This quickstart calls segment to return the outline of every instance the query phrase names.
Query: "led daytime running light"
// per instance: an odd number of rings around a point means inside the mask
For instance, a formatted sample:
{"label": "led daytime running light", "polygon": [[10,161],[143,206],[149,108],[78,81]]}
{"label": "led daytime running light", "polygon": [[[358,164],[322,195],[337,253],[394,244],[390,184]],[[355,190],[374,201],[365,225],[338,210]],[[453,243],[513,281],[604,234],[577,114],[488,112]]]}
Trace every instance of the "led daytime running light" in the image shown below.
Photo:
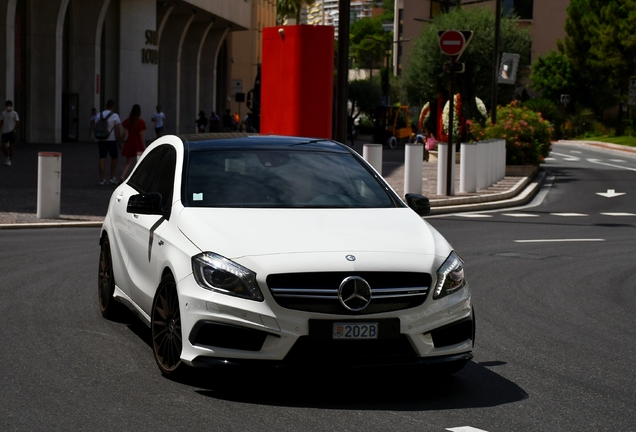
{"label": "led daytime running light", "polygon": [[204,288],[230,295],[259,301],[263,301],[263,297],[256,281],[256,274],[250,270],[238,264],[219,255],[207,251],[192,258],[193,271],[195,279],[200,286]]}
{"label": "led daytime running light", "polygon": [[433,298],[437,299],[453,293],[464,287],[466,283],[464,278],[463,263],[462,259],[453,251],[442,265],[437,271],[437,281],[434,292]]}

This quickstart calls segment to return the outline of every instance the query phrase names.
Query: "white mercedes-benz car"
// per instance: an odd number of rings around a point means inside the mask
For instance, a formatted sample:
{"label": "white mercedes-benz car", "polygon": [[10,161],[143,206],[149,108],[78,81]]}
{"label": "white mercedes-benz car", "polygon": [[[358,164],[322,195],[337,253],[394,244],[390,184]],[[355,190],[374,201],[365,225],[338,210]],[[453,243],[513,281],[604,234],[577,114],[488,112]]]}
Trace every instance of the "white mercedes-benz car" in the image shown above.
{"label": "white mercedes-benz car", "polygon": [[426,365],[453,374],[472,358],[474,342],[474,312],[461,258],[435,229],[420,217],[431,210],[426,196],[406,195],[406,205],[374,169],[350,147],[328,140],[275,136],[204,134],[194,136],[163,136],[147,148],[128,180],[115,189],[101,230],[98,293],[101,314],[108,319],[120,314],[123,303],[150,327],[155,361],[164,375],[182,369],[183,365],[198,367],[233,364],[349,366],[402,365]]}

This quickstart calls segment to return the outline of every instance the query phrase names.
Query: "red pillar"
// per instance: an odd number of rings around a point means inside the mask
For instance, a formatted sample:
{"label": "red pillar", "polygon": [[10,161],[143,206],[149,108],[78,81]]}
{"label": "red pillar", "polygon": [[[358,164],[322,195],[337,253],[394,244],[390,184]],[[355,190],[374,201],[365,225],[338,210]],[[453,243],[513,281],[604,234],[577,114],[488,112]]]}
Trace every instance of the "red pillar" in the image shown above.
{"label": "red pillar", "polygon": [[263,55],[261,75],[261,133],[319,138],[332,138],[334,35],[332,26],[321,26],[297,25],[263,28]]}

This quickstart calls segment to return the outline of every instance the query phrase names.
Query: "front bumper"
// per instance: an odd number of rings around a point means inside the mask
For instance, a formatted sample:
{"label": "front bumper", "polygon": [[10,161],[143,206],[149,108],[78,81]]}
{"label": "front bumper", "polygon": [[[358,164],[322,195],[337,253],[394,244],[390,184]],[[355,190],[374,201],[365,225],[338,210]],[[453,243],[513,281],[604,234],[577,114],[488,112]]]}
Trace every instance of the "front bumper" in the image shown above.
{"label": "front bumper", "polygon": [[[181,358],[184,363],[197,367],[246,364],[273,367],[313,364],[350,366],[354,367],[388,365],[416,365],[469,360],[472,356],[474,336],[474,323],[469,287],[438,300],[433,300],[431,294],[420,307],[361,317],[312,313],[282,308],[276,303],[268,292],[264,289],[265,302],[257,302],[220,294],[200,288],[191,275],[178,282],[182,322],[183,347]],[[376,340],[354,341],[334,341],[316,334],[315,323],[336,322],[378,322],[383,326],[391,325],[395,329],[390,337]]]}

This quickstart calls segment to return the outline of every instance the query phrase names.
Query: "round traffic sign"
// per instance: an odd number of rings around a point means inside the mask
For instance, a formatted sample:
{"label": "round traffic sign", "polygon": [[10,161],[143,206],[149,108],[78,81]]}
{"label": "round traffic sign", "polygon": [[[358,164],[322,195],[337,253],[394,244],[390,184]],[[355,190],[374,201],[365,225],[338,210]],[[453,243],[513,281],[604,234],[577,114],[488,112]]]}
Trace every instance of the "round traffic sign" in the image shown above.
{"label": "round traffic sign", "polygon": [[454,30],[447,30],[441,34],[439,41],[440,49],[446,54],[450,56],[455,56],[461,53],[465,46],[466,42],[464,35],[460,31]]}

